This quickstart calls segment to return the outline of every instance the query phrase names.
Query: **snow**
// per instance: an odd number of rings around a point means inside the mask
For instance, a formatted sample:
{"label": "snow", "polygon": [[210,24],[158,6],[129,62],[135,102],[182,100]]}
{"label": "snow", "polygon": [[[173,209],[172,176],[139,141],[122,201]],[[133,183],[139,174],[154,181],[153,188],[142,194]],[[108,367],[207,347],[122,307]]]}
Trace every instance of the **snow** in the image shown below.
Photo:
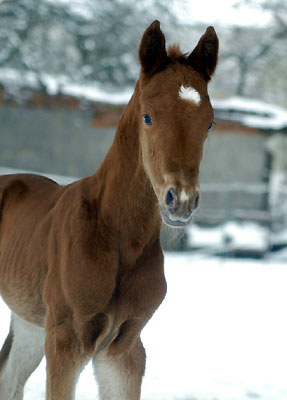
{"label": "snow", "polygon": [[[270,260],[260,261],[223,259],[198,255],[170,253],[165,256],[165,269],[168,286],[168,293],[166,299],[143,331],[142,337],[147,353],[147,365],[142,392],[142,400],[185,400],[189,399],[202,400],[248,400],[253,397],[263,400],[287,400],[287,382],[286,378],[287,364],[287,325],[286,314],[287,294],[286,287],[287,271],[286,264],[279,261]],[[44,360],[28,381],[25,392],[25,400],[44,400],[45,363]],[[80,377],[76,395],[77,400],[93,400],[97,398],[97,388],[90,363]],[[9,322],[9,312],[0,299],[1,330],[0,335],[1,344],[7,333]]]}
{"label": "snow", "polygon": [[255,223],[249,222],[239,222],[229,221],[217,227],[202,227],[195,224],[191,225],[188,231],[189,243],[189,247],[201,247],[199,248],[210,247],[221,249],[226,248],[226,244],[230,248],[245,250],[250,250],[254,249],[263,251],[268,249],[269,235],[269,230]]}
{"label": "snow", "polygon": [[92,101],[118,105],[119,104],[127,104],[133,94],[133,90],[128,88],[119,92],[105,91],[96,83],[77,83],[72,81],[66,76],[59,75],[55,76],[45,73],[38,74],[31,71],[20,71],[9,68],[0,68],[0,81],[4,86],[11,87],[17,86],[20,87],[38,88],[39,84],[39,79],[46,87],[49,95],[55,95],[59,93],[72,96],[77,98],[81,98]]}
{"label": "snow", "polygon": [[100,102],[112,104],[127,104],[131,97],[134,91],[127,89],[120,92],[106,92],[99,88],[96,84],[87,86],[86,85],[74,84],[70,83],[62,87],[62,92],[68,95],[73,96],[79,98],[83,98],[87,100]]}
{"label": "snow", "polygon": [[279,130],[287,127],[287,114],[286,109],[260,101],[256,99],[249,99],[237,96],[222,100],[213,100],[212,104],[216,112],[220,112],[220,119],[224,119],[237,121],[247,126],[263,129],[270,129]]}

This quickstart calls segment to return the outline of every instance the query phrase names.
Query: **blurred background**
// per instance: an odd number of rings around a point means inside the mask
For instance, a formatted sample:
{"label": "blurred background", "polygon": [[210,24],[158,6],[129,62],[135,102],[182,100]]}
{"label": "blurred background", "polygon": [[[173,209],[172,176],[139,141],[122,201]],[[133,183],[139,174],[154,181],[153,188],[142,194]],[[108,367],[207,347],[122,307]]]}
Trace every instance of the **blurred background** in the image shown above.
{"label": "blurred background", "polygon": [[[246,315],[256,293],[269,311],[267,318],[278,314],[278,320],[273,320],[274,332],[262,345],[265,349],[278,339],[278,332],[287,332],[278,310],[286,300],[277,285],[286,274],[281,267],[286,265],[287,255],[287,0],[201,0],[149,0],[138,2],[130,0],[0,0],[0,174],[21,171],[31,171],[49,175],[62,184],[95,173],[112,142],[119,118],[132,93],[139,72],[138,47],[142,33],[154,19],[159,19],[168,44],[178,42],[185,53],[192,50],[208,25],[214,25],[220,40],[220,56],[216,73],[208,89],[215,112],[215,125],[206,143],[200,174],[202,198],[201,208],[193,225],[184,231],[162,229],[162,243],[167,255],[167,265],[176,264],[177,268],[186,264],[208,265],[216,283],[225,267],[226,286],[220,286],[223,291],[232,288],[229,295],[243,295],[228,271],[239,273],[242,291],[247,290],[249,300],[240,312],[243,321],[237,333],[242,340],[242,326],[246,327]],[[167,383],[159,385],[158,394],[146,392],[146,399],[182,399],[187,400],[260,398],[274,400],[287,398],[287,390],[278,377],[282,368],[281,357],[287,350],[282,347],[274,352],[270,367],[275,374],[270,387],[276,387],[275,392],[263,390],[264,382],[257,377],[250,381],[260,383],[252,389],[233,388],[234,392],[224,391],[219,383],[203,393],[192,384],[182,395],[178,385],[174,391],[164,392]],[[246,346],[252,348],[262,334],[264,317],[262,313],[262,326],[250,318],[247,323],[258,333]],[[274,279],[274,287],[270,288],[266,279],[263,285],[261,273],[268,265],[271,269],[270,282]],[[251,269],[253,274],[254,291],[243,282],[249,281]],[[189,267],[182,274],[196,273],[192,279],[198,280],[197,271]],[[222,338],[228,319],[221,315]],[[254,311],[257,316],[261,306],[259,301]],[[266,293],[273,294],[265,305]],[[237,370],[238,376],[237,382],[245,381]],[[208,295],[217,295],[211,287]],[[207,384],[197,377],[203,388]],[[210,371],[210,381],[215,378]]]}

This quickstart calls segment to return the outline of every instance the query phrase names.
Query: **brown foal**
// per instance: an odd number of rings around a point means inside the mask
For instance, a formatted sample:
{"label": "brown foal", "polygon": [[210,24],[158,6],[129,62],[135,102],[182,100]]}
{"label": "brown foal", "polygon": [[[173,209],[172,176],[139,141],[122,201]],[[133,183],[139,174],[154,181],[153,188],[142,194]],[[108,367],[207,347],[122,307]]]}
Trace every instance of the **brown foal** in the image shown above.
{"label": "brown foal", "polygon": [[74,400],[77,379],[85,364],[92,358],[101,400],[136,400],[140,398],[141,384],[145,368],[145,352],[140,339],[141,330],[161,303],[166,293],[166,284],[163,267],[163,257],[159,237],[162,218],[170,226],[184,226],[188,224],[199,205],[198,173],[203,150],[203,145],[213,121],[213,113],[207,90],[207,85],[216,67],[218,50],[218,39],[213,28],[209,27],[189,56],[182,54],[177,46],[173,46],[166,52],[165,41],[159,22],[155,21],[144,31],[139,50],[141,72],[133,95],[120,120],[113,144],[101,166],[94,175],[66,186],[61,186],[45,177],[29,174],[0,176],[0,293],[12,312],[10,331],[0,354],[0,400],[22,400],[25,382],[40,362],[45,352],[47,363],[46,400]]}

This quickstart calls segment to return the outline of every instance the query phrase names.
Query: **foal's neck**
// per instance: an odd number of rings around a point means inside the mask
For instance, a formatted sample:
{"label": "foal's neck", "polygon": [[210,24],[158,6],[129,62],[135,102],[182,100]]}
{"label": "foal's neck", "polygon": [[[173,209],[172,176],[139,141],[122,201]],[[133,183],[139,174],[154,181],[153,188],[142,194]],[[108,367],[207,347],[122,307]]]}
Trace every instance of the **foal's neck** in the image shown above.
{"label": "foal's neck", "polygon": [[143,166],[140,142],[140,132],[141,112],[139,100],[139,84],[137,83],[134,94],[126,108],[119,123],[113,144],[99,170],[92,178],[96,181],[97,190],[101,199],[100,207],[102,215],[108,225],[113,227],[113,231],[117,232],[124,247],[129,243],[138,248],[144,247],[148,242],[158,236],[161,223],[161,219],[159,215],[158,202],[149,179],[146,174]]}

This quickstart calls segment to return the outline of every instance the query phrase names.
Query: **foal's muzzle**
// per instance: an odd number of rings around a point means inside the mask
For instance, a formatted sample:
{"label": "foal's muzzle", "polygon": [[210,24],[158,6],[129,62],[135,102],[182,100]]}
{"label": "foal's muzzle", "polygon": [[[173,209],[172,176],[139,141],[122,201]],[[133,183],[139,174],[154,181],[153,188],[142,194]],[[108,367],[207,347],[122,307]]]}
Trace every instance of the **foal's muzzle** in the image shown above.
{"label": "foal's muzzle", "polygon": [[192,218],[199,207],[200,199],[200,193],[198,189],[192,189],[189,194],[183,189],[181,190],[177,188],[172,186],[167,189],[165,193],[165,197],[160,208],[162,218],[166,224],[175,227],[183,227],[187,225],[191,222]]}

